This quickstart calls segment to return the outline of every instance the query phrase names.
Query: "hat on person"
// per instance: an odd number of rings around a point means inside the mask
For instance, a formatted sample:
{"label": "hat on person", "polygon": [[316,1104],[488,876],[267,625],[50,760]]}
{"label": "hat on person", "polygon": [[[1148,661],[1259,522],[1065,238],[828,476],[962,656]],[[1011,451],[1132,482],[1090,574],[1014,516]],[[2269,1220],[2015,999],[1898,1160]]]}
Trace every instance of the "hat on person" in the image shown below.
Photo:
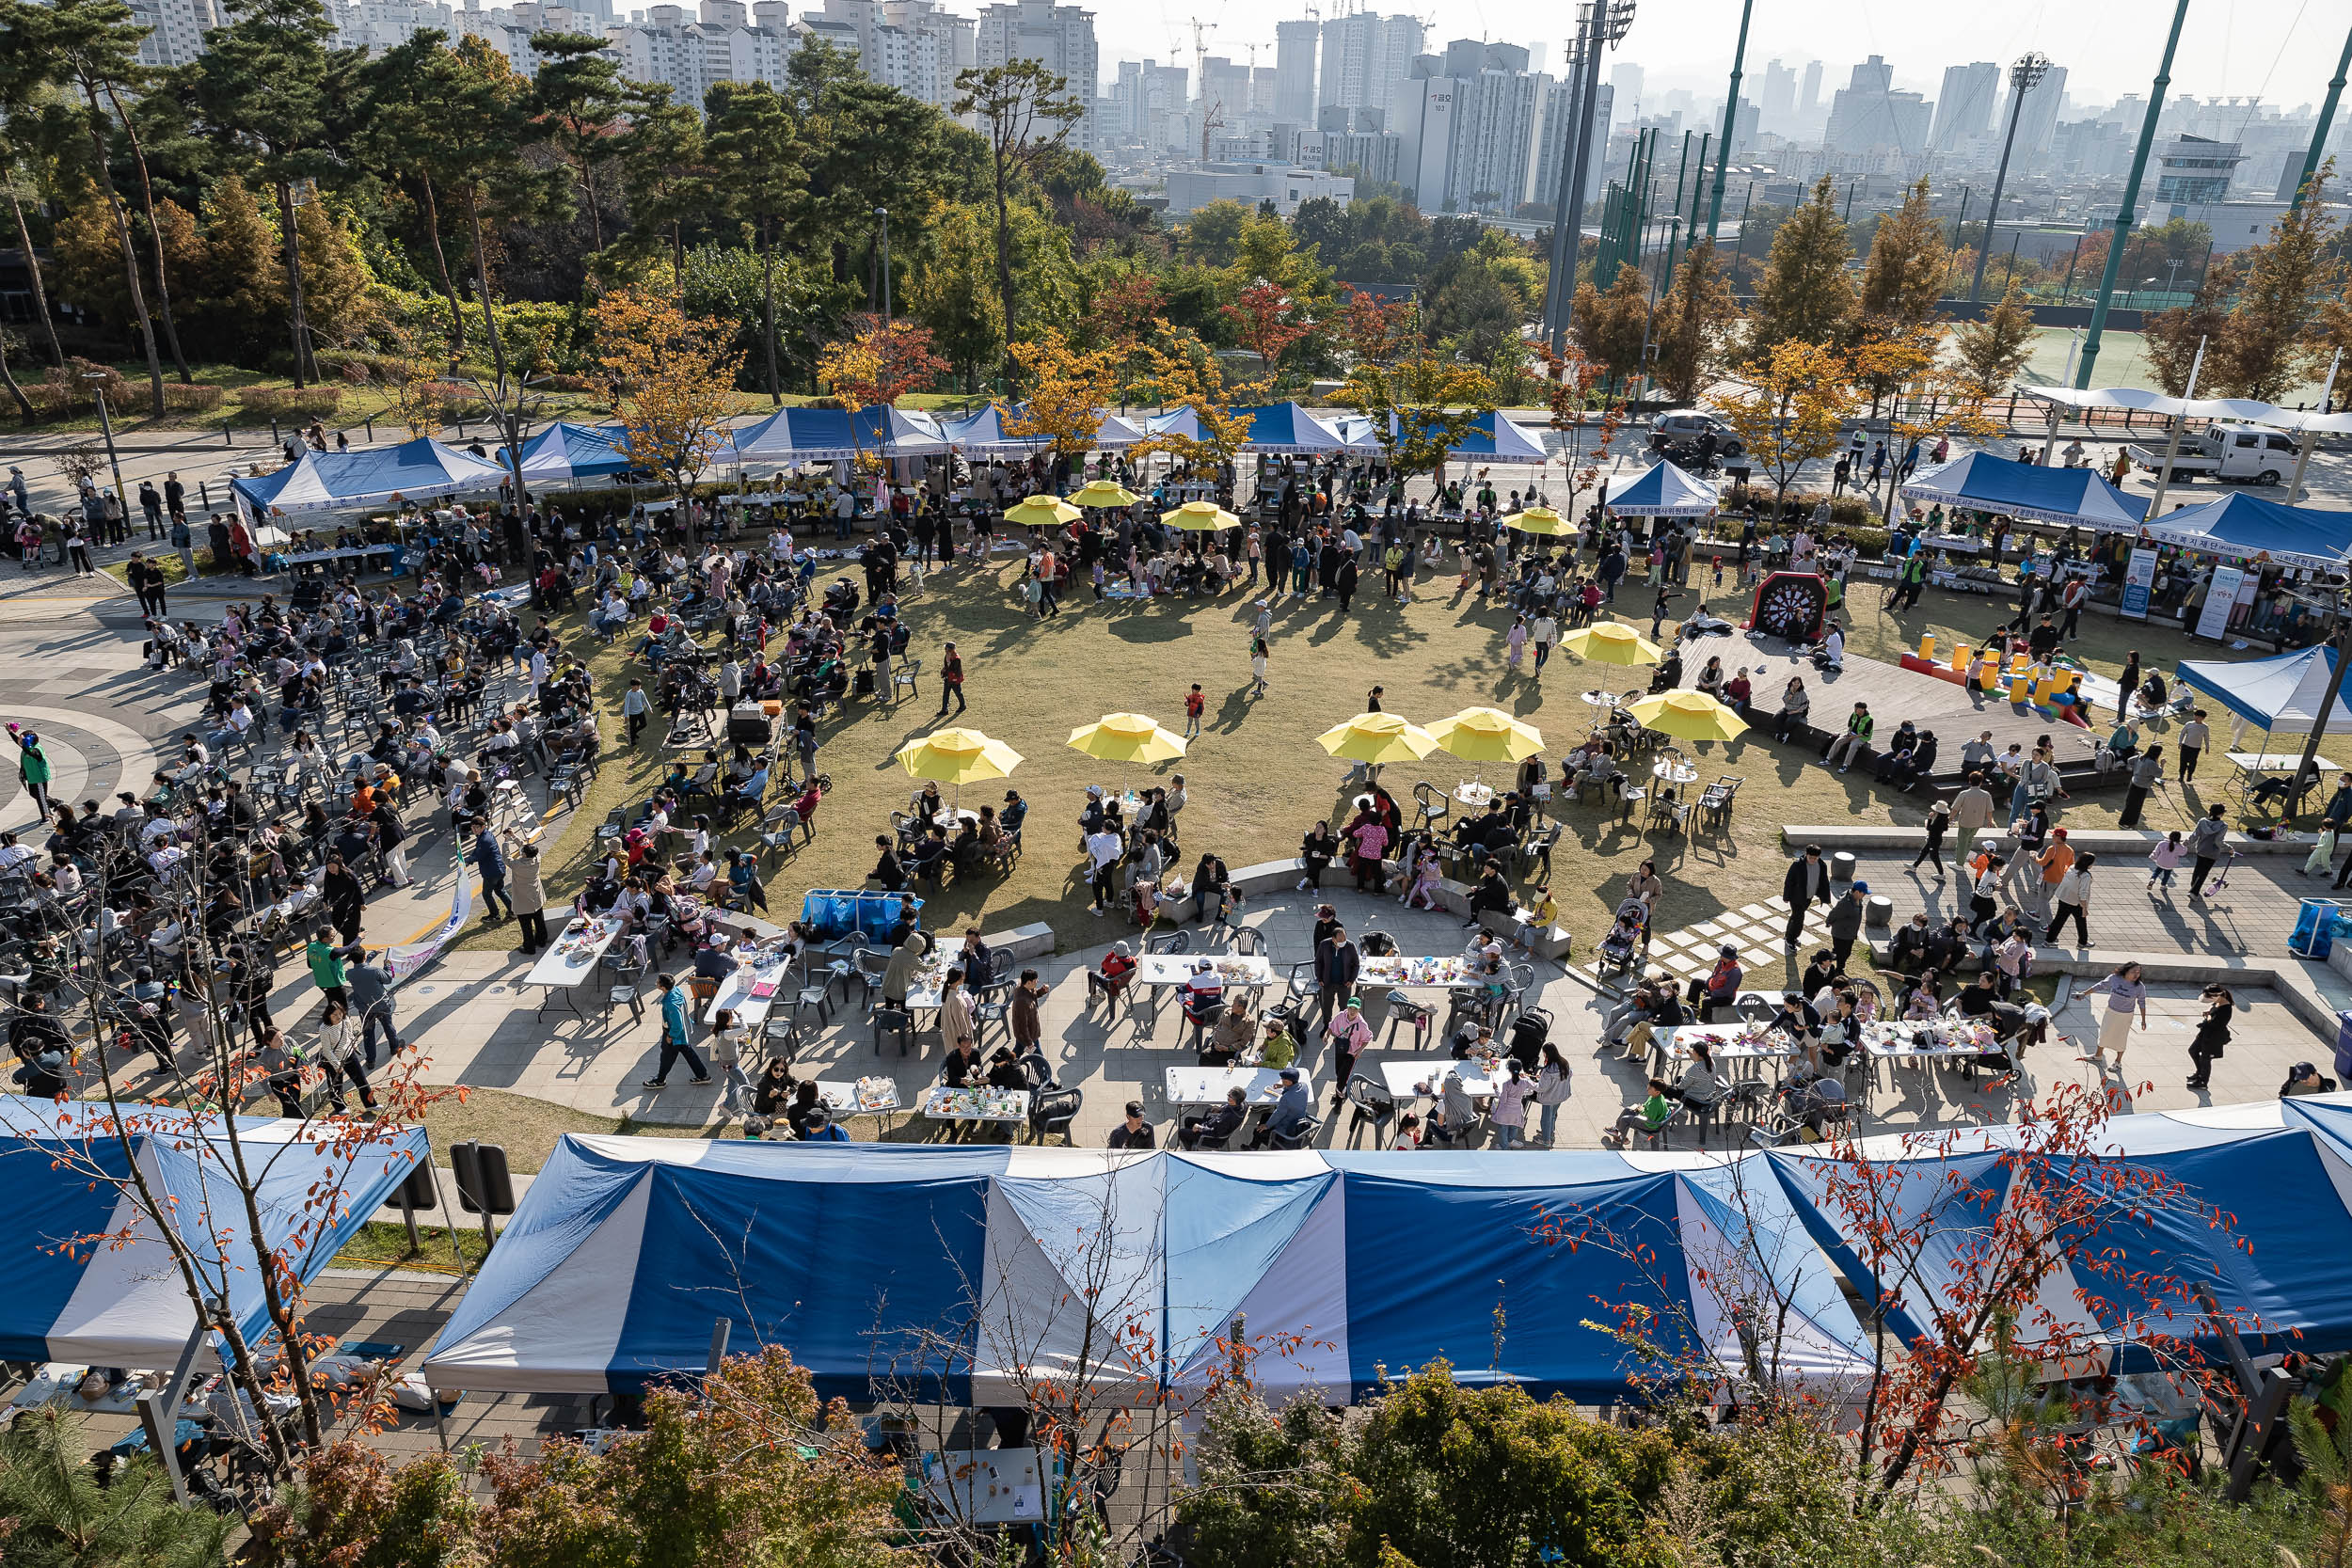
{"label": "hat on person", "polygon": [[1363,1005],[1361,996],[1350,996],[1344,1005],[1347,1009],[1354,1010],[1360,1010]]}
{"label": "hat on person", "polygon": [[2068,830],[2062,827],[2056,827],[2051,830],[2053,837],[2062,839],[2068,837]]}
{"label": "hat on person", "polygon": [[1285,1067],[1279,1070],[1279,1076],[1283,1082],[1296,1083],[1300,1077],[1300,1070],[1295,1067]]}
{"label": "hat on person", "polygon": [[1123,941],[1112,943],[1112,950],[1115,955],[1124,958],[1130,956],[1129,944]]}
{"label": "hat on person", "polygon": [[1735,943],[1727,942],[1721,944],[1718,951],[1721,955],[1730,957],[1738,957],[1739,949]]}
{"label": "hat on person", "polygon": [[1869,890],[1867,881],[1856,880],[1852,885],[1852,892],[1859,894],[1867,894]]}
{"label": "hat on person", "polygon": [[1145,1112],[1143,1103],[1139,1101],[1130,1101],[1125,1103],[1124,1112],[1127,1117],[1139,1118],[1143,1117]]}
{"label": "hat on person", "polygon": [[1089,784],[1087,788],[1087,794],[1090,797],[1101,797],[1103,793],[1102,786]]}

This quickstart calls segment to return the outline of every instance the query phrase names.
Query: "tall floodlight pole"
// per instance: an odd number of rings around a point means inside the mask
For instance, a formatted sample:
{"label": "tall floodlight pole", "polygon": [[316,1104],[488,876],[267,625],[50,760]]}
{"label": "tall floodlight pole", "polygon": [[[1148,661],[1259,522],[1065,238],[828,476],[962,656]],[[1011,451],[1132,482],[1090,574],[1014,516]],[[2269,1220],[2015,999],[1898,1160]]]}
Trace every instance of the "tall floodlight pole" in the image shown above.
{"label": "tall floodlight pole", "polygon": [[2347,80],[2347,72],[2352,71],[2352,32],[2348,32],[2344,47],[2322,106],[2292,200],[2291,213],[2297,210],[2319,167],[2326,139]]}
{"label": "tall floodlight pole", "polygon": [[2074,384],[2078,389],[2089,388],[2101,345],[2104,328],[2131,230],[2137,220],[2136,207],[2146,163],[2151,152],[2189,0],[2176,0],[2175,13],[2170,25],[2112,234],[2102,279]]}
{"label": "tall floodlight pole", "polygon": [[1566,301],[1572,296],[1574,273],[1581,236],[1581,191],[1572,188],[1575,146],[1581,127],[1581,107],[1584,87],[1596,62],[1596,0],[1585,0],[1578,8],[1578,30],[1569,77],[1563,98],[1566,113],[1564,124],[1552,131],[1558,147],[1554,229],[1543,320],[1546,341],[1555,354],[1562,351]]}
{"label": "tall floodlight pole", "polygon": [[2026,96],[2042,80],[2051,64],[2046,57],[2037,53],[2028,53],[2014,62],[2010,71],[2012,90],[2011,109],[1987,216],[1985,241],[1979,246],[1968,298],[1971,303],[1978,302],[1998,218],[2000,200]]}
{"label": "tall floodlight pole", "polygon": [[1736,115],[1740,98],[1744,54],[1754,0],[1743,0],[1742,12],[1728,85],[1728,94],[1717,164],[1709,196],[1706,236],[1711,241],[1716,239],[1724,192],[1728,161],[1733,149],[1736,127]]}
{"label": "tall floodlight pole", "polygon": [[[1577,111],[1574,164],[1561,217],[1576,225],[1571,233],[1581,233],[1581,194],[1586,188],[1595,135],[1600,50],[1622,42],[1633,21],[1637,0],[1594,0],[1592,35],[1584,54],[1585,65],[1581,104]],[[1571,249],[1567,277],[1562,280],[1558,309],[1549,341],[1554,353],[1564,352],[1574,306],[1573,270],[1575,250]]]}

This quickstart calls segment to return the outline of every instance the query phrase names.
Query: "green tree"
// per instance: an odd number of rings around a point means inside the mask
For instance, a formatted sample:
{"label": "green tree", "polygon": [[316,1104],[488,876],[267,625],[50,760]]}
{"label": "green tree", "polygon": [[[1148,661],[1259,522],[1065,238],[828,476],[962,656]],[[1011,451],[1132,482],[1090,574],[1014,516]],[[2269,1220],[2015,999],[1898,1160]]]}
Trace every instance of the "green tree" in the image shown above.
{"label": "green tree", "polygon": [[2313,305],[2340,268],[2329,256],[2336,225],[2325,203],[2324,189],[2329,169],[2316,173],[2308,198],[2279,219],[2267,240],[2234,258],[2240,281],[2237,295],[2209,364],[2215,368],[2214,388],[2226,394],[2267,402],[2277,402],[2304,379],[2311,362],[2308,330]]}
{"label": "green tree", "polygon": [[1233,265],[1238,256],[1242,232],[1253,215],[1251,210],[1232,199],[1217,199],[1194,211],[1182,230],[1182,250],[1186,259],[1206,267],[1224,268]]}
{"label": "green tree", "polygon": [[[0,51],[0,185],[6,188],[18,245],[28,276],[34,309],[52,364],[62,368],[66,360],[51,314],[41,265],[24,213],[28,182],[23,181],[23,168],[32,156],[31,139],[24,129],[38,118],[39,106],[50,91],[40,50],[21,47]],[[18,20],[12,8],[0,11],[0,28],[14,29]]]}
{"label": "green tree", "polygon": [[1586,359],[1604,368],[1614,384],[1627,385],[1641,372],[1650,317],[1647,281],[1637,268],[1626,262],[1605,294],[1588,281],[1578,288],[1571,333]]}
{"label": "green tree", "polygon": [[192,325],[206,354],[244,364],[253,356],[256,346],[266,342],[284,308],[284,274],[276,261],[282,241],[266,213],[244,181],[230,174],[208,190],[203,203],[191,294],[196,314]]}
{"label": "green tree", "polygon": [[1712,241],[1703,240],[1691,250],[1657,309],[1653,328],[1653,372],[1668,398],[1678,404],[1694,404],[1712,380],[1723,361],[1740,314]]}
{"label": "green tree", "polygon": [[1929,210],[1929,181],[1923,177],[1907,192],[1901,207],[1881,217],[1871,241],[1858,296],[1861,315],[1883,329],[1887,325],[1916,326],[1934,319],[1950,260],[1940,224]]}
{"label": "green tree", "polygon": [[752,229],[762,269],[763,324],[761,334],[767,389],[775,405],[782,406],[774,322],[774,245],[778,228],[805,187],[793,119],[785,100],[764,82],[714,84],[706,98],[707,145],[714,190],[723,199],[726,210]]}
{"label": "green tree", "polygon": [[317,375],[307,319],[295,209],[295,187],[324,178],[334,166],[334,154],[324,143],[327,104],[338,87],[326,46],[336,32],[318,0],[230,0],[231,22],[206,34],[206,51],[194,69],[196,97],[215,133],[233,146],[259,148],[253,166],[277,194],[296,388]]}
{"label": "green tree", "polygon": [[1824,174],[1807,199],[1776,232],[1752,310],[1745,354],[1757,360],[1785,341],[1830,344],[1843,334],[1855,307],[1855,291],[1847,271],[1852,251],[1836,203],[1832,178]]}
{"label": "green tree", "polygon": [[2020,286],[2012,281],[1999,301],[1979,321],[1960,324],[1953,332],[1953,347],[1961,373],[1981,398],[1996,395],[2010,385],[2029,357],[2035,321]]}
{"label": "green tree", "polygon": [[[2227,302],[2235,286],[2236,268],[2226,261],[2211,266],[2189,305],[2146,315],[2142,324],[2143,351],[2161,388],[2170,396],[2185,396],[2191,372],[2201,351],[2205,352],[2207,364],[2217,370],[2212,350],[2221,341],[2229,324]],[[2213,385],[2209,377],[2200,381],[2200,387],[2208,388]]]}
{"label": "green tree", "polygon": [[532,87],[532,107],[572,166],[589,219],[593,249],[602,252],[605,243],[597,170],[614,155],[613,125],[628,103],[629,93],[605,37],[584,34],[539,33],[532,38],[532,49],[542,59]]}
{"label": "green tree", "polygon": [[[1017,335],[1020,325],[1013,262],[1013,226],[1009,209],[1015,182],[1043,150],[1062,145],[1086,112],[1085,105],[1068,91],[1068,83],[1034,59],[1018,59],[1004,65],[965,70],[958,74],[955,115],[977,118],[988,145],[988,169],[994,209],[998,293],[1008,340]],[[1008,360],[1005,372],[1009,380],[1018,369]]]}
{"label": "green tree", "polygon": [[913,276],[899,301],[931,330],[937,347],[958,372],[971,379],[1000,361],[1007,349],[999,298],[994,288],[991,232],[986,213],[967,203],[937,202],[924,227],[931,240],[931,255],[926,265]]}
{"label": "green tree", "polygon": [[667,243],[674,273],[682,277],[686,266],[684,230],[687,220],[707,210],[708,184],[702,120],[691,106],[673,103],[669,85],[634,84],[628,128],[619,139],[620,172],[634,240],[657,245]]}
{"label": "green tree", "polygon": [[[364,68],[360,84],[368,103],[360,151],[385,180],[415,190],[434,277],[449,307],[448,331],[452,354],[463,353],[466,340],[464,307],[451,271],[440,224],[439,193],[451,188],[449,163],[438,144],[437,115],[450,100],[456,67],[438,32],[421,32],[378,55]],[[453,179],[462,182],[465,172],[458,170]]]}
{"label": "green tree", "polygon": [[1483,364],[1492,362],[1506,346],[1520,342],[1527,319],[1523,299],[1502,273],[1481,258],[1470,258],[1431,298],[1427,314],[1428,328],[1462,359]]}
{"label": "green tree", "polygon": [[114,184],[107,117],[100,103],[101,92],[110,92],[113,82],[139,73],[135,52],[149,30],[135,23],[120,0],[72,0],[62,6],[40,6],[10,0],[0,13],[0,33],[14,38],[51,80],[75,87],[84,99],[83,124],[92,151],[91,173],[119,248],[125,286],[122,297],[135,322],[148,365],[152,414],[160,419],[165,411],[160,351],[141,280],[139,263],[128,215]]}
{"label": "green tree", "polygon": [[116,1468],[107,1485],[101,1487],[88,1459],[93,1441],[78,1419],[52,1408],[24,1414],[0,1435],[0,1553],[22,1568],[209,1568],[222,1561],[230,1521],[206,1509],[183,1507],[175,1501],[169,1481],[153,1458],[144,1455]]}

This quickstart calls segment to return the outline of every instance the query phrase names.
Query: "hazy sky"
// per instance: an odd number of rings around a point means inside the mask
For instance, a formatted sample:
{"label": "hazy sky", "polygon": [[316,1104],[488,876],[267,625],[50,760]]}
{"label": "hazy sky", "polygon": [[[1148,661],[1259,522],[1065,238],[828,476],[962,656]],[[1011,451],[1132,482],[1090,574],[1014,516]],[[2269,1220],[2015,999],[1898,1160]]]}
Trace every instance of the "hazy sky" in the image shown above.
{"label": "hazy sky", "polygon": [[[1823,99],[1867,55],[1882,54],[1894,67],[1897,84],[1934,98],[1945,65],[1982,59],[2005,63],[2036,48],[2069,70],[2068,92],[2078,103],[2104,103],[2150,87],[2172,8],[2167,0],[1966,0],[1952,5],[1908,0],[1756,0],[1748,56],[1750,85],[1772,57],[1798,67],[1812,57],[1824,61]],[[2191,0],[2169,92],[2198,96],[2253,96],[2288,108],[2322,99],[2352,19],[2342,0]],[[1119,59],[1149,57],[1192,66],[1192,19],[1211,24],[1206,52],[1246,61],[1248,43],[1258,42],[1257,64],[1272,65],[1275,22],[1305,13],[1304,0],[1149,0],[1144,5],[1091,0],[1106,84]],[[1728,71],[1740,12],[1739,0],[1644,0],[1618,58],[1643,65],[1650,83],[1720,95]],[[1563,0],[1426,0],[1422,15],[1433,42],[1473,37],[1545,47],[1546,68],[1557,72],[1575,11]],[[1415,9],[1409,2],[1368,6],[1384,13]]]}

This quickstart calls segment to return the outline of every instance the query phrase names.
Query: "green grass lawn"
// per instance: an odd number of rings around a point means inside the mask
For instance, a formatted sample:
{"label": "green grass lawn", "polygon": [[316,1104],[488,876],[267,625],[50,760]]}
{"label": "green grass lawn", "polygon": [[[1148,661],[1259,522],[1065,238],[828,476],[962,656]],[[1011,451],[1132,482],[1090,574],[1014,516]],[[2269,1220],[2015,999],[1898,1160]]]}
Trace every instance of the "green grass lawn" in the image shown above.
{"label": "green grass lawn", "polygon": [[[1012,869],[929,895],[926,920],[934,926],[1049,924],[1065,948],[1104,942],[1133,928],[1089,914],[1074,822],[1088,784],[1141,785],[1184,775],[1192,800],[1181,822],[1185,864],[1213,850],[1233,867],[1291,857],[1311,824],[1343,812],[1343,765],[1326,755],[1313,737],[1360,709],[1369,686],[1384,685],[1388,709],[1424,722],[1478,704],[1499,706],[1539,727],[1553,756],[1583,737],[1593,714],[1576,694],[1602,679],[1618,688],[1639,681],[1639,672],[1589,670],[1559,655],[1540,681],[1504,670],[1505,612],[1454,593],[1452,576],[1424,581],[1416,603],[1392,605],[1375,587],[1343,618],[1333,603],[1287,604],[1276,610],[1267,694],[1248,696],[1248,643],[1256,589],[1211,600],[1096,607],[1083,589],[1058,618],[1040,623],[1012,595],[1017,572],[1009,555],[984,573],[960,563],[905,607],[914,653],[923,660],[922,694],[895,705],[854,700],[822,726],[819,766],[834,784],[816,818],[818,838],[766,873],[772,917],[790,919],[808,888],[861,887],[877,855],[874,840],[916,785],[892,759],[898,747],[936,727],[940,644],[954,637],[966,661],[967,723],[1009,744],[1025,758],[1009,781],[967,787],[965,804],[999,801],[1009,784],[1031,802],[1024,859]],[[1647,837],[1595,806],[1569,805],[1551,885],[1581,949],[1604,933],[1624,880],[1644,856],[1655,856],[1669,889],[1661,920],[1668,929],[1776,895],[1786,862],[1778,832],[1783,823],[1919,822],[1924,806],[1755,735],[1694,748],[1704,777],[1735,772],[1748,780],[1728,837]],[[1067,747],[1070,731],[1110,711],[1137,710],[1181,729],[1184,693],[1196,681],[1208,698],[1204,732],[1181,762],[1149,768],[1100,762]],[[1973,637],[1992,622],[1993,601],[1934,592],[1900,620],[1881,613],[1882,588],[1861,583],[1848,596],[1855,653],[1892,657],[1925,630]],[[649,731],[645,747],[606,765],[579,815],[589,824],[645,798],[664,769]],[[1440,752],[1383,775],[1402,800],[1420,779],[1447,790],[1477,770]],[[2078,649],[2092,666],[2117,673],[2131,638],[2156,634],[2092,618]],[[566,896],[583,879],[594,842],[586,832],[568,833],[548,871],[551,895]],[[615,705],[630,672],[619,649],[595,648],[589,662],[603,693]],[[2085,827],[2113,826],[2118,797],[2070,802],[2065,820]],[[2150,801],[2149,826],[2185,826],[2195,809],[2169,793]],[[469,934],[463,946],[507,946],[512,933],[498,926]],[[748,823],[729,842],[750,844]]]}

